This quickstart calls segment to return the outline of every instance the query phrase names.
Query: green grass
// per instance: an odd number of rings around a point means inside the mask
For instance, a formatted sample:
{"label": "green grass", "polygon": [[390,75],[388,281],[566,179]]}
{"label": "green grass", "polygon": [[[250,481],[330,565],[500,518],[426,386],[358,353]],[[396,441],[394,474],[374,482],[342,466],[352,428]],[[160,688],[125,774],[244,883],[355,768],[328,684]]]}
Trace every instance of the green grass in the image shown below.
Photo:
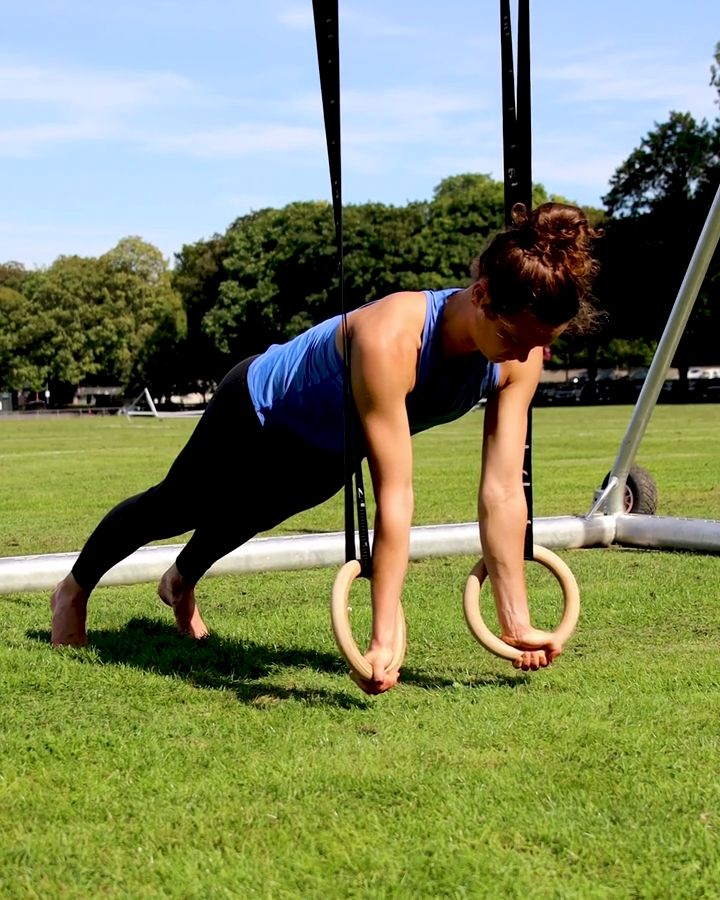
{"label": "green grass", "polygon": [[[564,656],[551,670],[525,675],[480,650],[464,628],[459,599],[471,558],[433,560],[411,565],[405,598],[410,643],[401,686],[382,698],[365,698],[348,679],[332,642],[326,604],[333,572],[324,570],[207,579],[198,592],[213,635],[199,646],[176,635],[151,585],[99,589],[93,599],[88,649],[53,651],[48,644],[47,596],[37,593],[0,597],[5,627],[0,653],[0,889],[2,898],[469,897],[547,898],[716,897],[720,892],[720,754],[717,649],[719,560],[714,556],[615,549],[562,552],[582,586],[582,618]],[[188,421],[83,420],[0,422],[1,555],[77,549],[107,506],[159,478],[193,425]],[[613,459],[630,413],[628,408],[537,410],[535,422],[536,513],[541,516],[585,511]],[[720,518],[717,452],[719,407],[658,407],[638,460],[657,476],[662,514]],[[417,523],[471,520],[474,512],[482,415],[475,414],[416,439]],[[557,590],[540,567],[530,566],[533,608],[541,625],[557,618]],[[342,517],[336,500],[287,523],[282,530],[338,530]]]}

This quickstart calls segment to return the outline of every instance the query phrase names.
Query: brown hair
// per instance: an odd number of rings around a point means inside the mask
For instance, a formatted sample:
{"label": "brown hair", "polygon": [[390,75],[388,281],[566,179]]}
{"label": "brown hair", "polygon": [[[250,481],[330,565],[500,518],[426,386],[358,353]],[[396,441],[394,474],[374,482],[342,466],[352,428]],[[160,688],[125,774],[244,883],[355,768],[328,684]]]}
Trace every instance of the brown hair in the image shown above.
{"label": "brown hair", "polygon": [[598,263],[591,254],[592,242],[603,233],[591,226],[582,210],[574,206],[549,201],[529,213],[522,202],[512,208],[512,226],[495,237],[472,266],[472,278],[484,282],[491,313],[504,318],[526,310],[542,322],[554,326],[569,323],[568,330],[577,333],[589,332],[601,317],[594,305],[590,290],[598,269]]}

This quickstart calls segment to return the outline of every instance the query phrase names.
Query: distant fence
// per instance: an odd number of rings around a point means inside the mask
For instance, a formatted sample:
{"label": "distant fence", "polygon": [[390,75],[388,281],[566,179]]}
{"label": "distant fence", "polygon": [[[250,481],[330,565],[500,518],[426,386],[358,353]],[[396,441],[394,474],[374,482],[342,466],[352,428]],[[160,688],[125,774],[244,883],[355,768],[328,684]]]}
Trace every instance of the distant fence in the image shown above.
{"label": "distant fence", "polygon": [[103,416],[112,415],[118,415],[122,410],[118,407],[91,407],[86,407],[44,408],[28,410],[21,409],[13,410],[0,410],[0,417],[4,419],[13,418],[52,417],[62,416],[97,415]]}

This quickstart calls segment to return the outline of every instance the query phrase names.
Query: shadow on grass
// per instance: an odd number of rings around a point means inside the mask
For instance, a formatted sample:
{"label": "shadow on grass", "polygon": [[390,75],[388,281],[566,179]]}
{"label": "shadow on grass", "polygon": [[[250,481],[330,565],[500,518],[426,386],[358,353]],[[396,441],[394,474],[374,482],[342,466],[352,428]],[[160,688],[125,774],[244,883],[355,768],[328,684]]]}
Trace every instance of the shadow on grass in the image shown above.
{"label": "shadow on grass", "polygon": [[[232,691],[240,702],[264,706],[279,700],[291,699],[346,708],[365,708],[369,701],[345,692],[303,686],[298,684],[277,685],[264,680],[279,669],[298,667],[339,675],[347,671],[344,663],[335,655],[299,647],[268,646],[253,642],[228,639],[213,634],[201,641],[194,641],[177,633],[173,626],[150,619],[133,618],[120,630],[93,630],[89,636],[89,649],[95,652],[93,656],[78,653],[77,660],[84,663],[121,664],[166,676],[179,677],[197,687]],[[28,631],[28,637],[45,643],[50,641],[49,630]]]}
{"label": "shadow on grass", "polygon": [[498,673],[490,673],[460,678],[450,678],[446,676],[434,674],[428,674],[418,670],[409,668],[403,668],[401,674],[401,682],[410,685],[427,690],[443,690],[460,687],[467,688],[517,688],[525,685],[529,679],[527,674],[518,672],[509,675]]}
{"label": "shadow on grass", "polygon": [[[225,638],[212,634],[200,642],[180,635],[172,625],[143,617],[135,617],[121,629],[92,630],[89,635],[89,648],[94,654],[77,653],[78,662],[124,665],[169,677],[181,678],[196,687],[229,691],[241,702],[266,707],[280,700],[293,699],[308,703],[362,709],[372,704],[372,700],[359,694],[293,684],[290,679],[284,685],[271,683],[266,679],[280,670],[291,668],[308,669],[335,675],[346,675],[347,666],[340,656],[303,647],[286,647]],[[401,683],[428,691],[446,690],[461,687],[479,688],[518,687],[527,681],[521,674],[509,675],[490,673],[457,679],[405,666],[401,674]],[[51,638],[48,630],[27,631],[30,638],[47,644]]]}

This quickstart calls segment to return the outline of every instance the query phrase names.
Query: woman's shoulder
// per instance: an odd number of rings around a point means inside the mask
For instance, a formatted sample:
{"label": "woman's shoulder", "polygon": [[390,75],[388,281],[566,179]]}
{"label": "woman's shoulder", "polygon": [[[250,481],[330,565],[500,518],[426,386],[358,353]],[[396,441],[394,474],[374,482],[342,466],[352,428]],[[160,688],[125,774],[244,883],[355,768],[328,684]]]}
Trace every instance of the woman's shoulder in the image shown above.
{"label": "woman's shoulder", "polygon": [[406,291],[393,293],[354,311],[349,320],[351,340],[366,346],[370,345],[377,351],[417,348],[421,345],[427,306],[427,299],[424,291],[414,292]]}
{"label": "woman's shoulder", "polygon": [[402,314],[410,312],[415,308],[420,307],[424,307],[427,301],[427,291],[400,291],[386,295],[376,302],[371,306],[380,306],[393,309]]}

